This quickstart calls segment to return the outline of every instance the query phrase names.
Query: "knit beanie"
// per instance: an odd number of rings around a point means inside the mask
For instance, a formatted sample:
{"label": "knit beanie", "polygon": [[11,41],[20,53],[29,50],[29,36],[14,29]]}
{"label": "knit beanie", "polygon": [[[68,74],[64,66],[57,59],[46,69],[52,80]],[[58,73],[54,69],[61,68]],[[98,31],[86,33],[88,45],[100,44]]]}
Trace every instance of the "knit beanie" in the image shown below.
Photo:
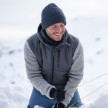
{"label": "knit beanie", "polygon": [[42,29],[45,29],[50,26],[57,23],[61,22],[65,24],[66,26],[66,20],[65,16],[63,12],[56,4],[52,3],[51,3],[45,7],[42,11],[41,16],[41,21]]}

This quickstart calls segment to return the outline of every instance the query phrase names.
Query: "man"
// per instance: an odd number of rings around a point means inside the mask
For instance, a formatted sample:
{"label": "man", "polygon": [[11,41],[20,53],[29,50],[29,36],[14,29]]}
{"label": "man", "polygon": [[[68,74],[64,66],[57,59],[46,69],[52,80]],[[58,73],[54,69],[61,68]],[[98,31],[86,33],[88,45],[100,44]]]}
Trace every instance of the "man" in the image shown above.
{"label": "man", "polygon": [[41,18],[41,23],[38,28],[38,32],[30,37],[26,42],[25,45],[24,50],[26,67],[27,75],[30,81],[33,86],[33,89],[29,103],[28,108],[34,108],[35,104],[41,106],[45,108],[52,108],[53,104],[54,105],[56,106],[53,108],[64,108],[68,107],[73,104],[75,104],[71,107],[75,107],[77,108],[81,106],[83,104],[80,102],[76,102],[80,100],[80,95],[79,97],[78,90],[74,87],[77,87],[81,80],[83,76],[83,64],[84,66],[83,59],[83,51],[82,46],[78,39],[70,34],[68,32],[65,28],[66,23],[66,19],[64,14],[60,8],[55,4],[51,3],[45,7],[42,11]]}

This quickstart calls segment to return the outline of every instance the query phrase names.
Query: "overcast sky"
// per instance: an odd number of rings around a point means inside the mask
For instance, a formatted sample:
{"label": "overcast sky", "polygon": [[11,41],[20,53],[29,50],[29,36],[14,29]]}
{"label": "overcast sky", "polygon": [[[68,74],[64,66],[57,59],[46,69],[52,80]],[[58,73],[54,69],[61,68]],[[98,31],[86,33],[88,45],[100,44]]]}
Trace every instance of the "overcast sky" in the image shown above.
{"label": "overcast sky", "polygon": [[108,0],[39,0],[41,1],[37,0],[0,0],[0,37],[7,36],[7,35],[10,36],[17,34],[16,36],[19,35],[24,35],[29,32],[26,31],[29,30],[31,31],[37,29],[38,24],[40,23],[41,13],[42,9],[48,4],[51,2],[56,3],[64,12],[68,22],[69,18],[70,19],[80,16],[91,16],[96,15],[100,17],[108,17]]}

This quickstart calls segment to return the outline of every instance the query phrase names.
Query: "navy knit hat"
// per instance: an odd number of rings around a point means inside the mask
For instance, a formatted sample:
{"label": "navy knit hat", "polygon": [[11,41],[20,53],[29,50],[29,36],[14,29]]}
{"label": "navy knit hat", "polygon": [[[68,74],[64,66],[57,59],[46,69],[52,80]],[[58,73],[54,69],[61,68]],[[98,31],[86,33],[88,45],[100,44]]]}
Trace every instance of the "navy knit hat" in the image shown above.
{"label": "navy knit hat", "polygon": [[50,26],[57,23],[61,22],[65,24],[66,26],[66,20],[65,16],[63,12],[56,4],[52,3],[51,3],[45,7],[42,12],[41,17],[41,24],[43,29],[45,29]]}

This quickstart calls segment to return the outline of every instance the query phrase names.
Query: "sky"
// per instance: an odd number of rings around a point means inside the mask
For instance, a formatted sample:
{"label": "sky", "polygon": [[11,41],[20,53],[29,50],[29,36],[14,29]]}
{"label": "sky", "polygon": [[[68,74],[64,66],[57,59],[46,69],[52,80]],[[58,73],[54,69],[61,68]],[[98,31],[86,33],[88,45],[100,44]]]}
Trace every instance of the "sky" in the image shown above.
{"label": "sky", "polygon": [[67,19],[67,23],[70,19],[73,19],[80,16],[90,16],[94,15],[100,17],[108,17],[108,1],[106,0],[67,0],[44,0],[39,1],[37,0],[0,0],[0,39],[5,39],[2,37],[6,37],[5,40],[8,39],[8,40],[11,39],[25,37],[29,36],[37,31],[37,28],[41,20],[41,12],[44,7],[51,2],[53,2],[57,4],[61,9],[62,7],[63,12],[64,12]]}

